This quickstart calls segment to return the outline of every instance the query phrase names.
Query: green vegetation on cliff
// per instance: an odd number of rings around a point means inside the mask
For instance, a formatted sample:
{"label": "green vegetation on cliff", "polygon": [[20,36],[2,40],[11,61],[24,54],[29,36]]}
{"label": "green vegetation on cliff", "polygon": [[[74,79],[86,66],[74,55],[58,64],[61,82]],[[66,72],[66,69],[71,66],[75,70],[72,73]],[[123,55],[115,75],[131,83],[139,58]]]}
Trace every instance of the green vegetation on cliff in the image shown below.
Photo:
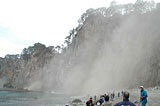
{"label": "green vegetation on cliff", "polygon": [[63,45],[54,47],[55,46],[51,46],[47,47],[43,44],[37,43],[32,46],[23,49],[22,53],[18,55],[6,55],[5,58],[0,58],[0,77],[3,87],[14,88],[26,88],[42,90],[44,89],[65,88],[69,88],[73,92],[70,88],[79,89],[79,92],[87,91],[89,84],[91,88],[95,88],[98,86],[97,90],[102,90],[106,88],[119,88],[123,86],[128,87],[133,87],[142,84],[146,86],[155,86],[160,85],[160,51],[159,47],[160,43],[160,33],[159,29],[160,25],[160,3],[157,4],[152,1],[149,2],[141,0],[137,0],[136,4],[128,4],[120,5],[115,3],[117,2],[112,2],[109,8],[104,7],[96,9],[89,9],[82,15],[78,21],[79,25],[75,28],[69,31],[69,36],[66,37]]}

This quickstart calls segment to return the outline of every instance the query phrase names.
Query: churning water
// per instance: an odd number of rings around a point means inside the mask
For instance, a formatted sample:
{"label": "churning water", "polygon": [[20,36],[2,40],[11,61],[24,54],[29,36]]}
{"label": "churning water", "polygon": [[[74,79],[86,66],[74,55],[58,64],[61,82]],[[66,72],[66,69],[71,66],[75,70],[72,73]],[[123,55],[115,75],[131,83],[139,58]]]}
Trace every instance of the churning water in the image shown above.
{"label": "churning water", "polygon": [[[81,99],[83,103],[80,105],[78,106],[85,106],[85,103],[87,100],[88,99],[87,96],[67,96],[63,94],[58,93],[44,92],[16,92],[0,91],[0,106],[65,106],[65,104],[70,104],[71,106],[71,101],[72,101],[77,98],[77,99]],[[156,88],[152,88],[146,89],[148,93],[148,102],[147,106],[159,106],[160,102],[160,87],[154,87]],[[129,90],[130,94],[130,101],[134,102],[134,101],[138,100],[139,96],[139,89],[132,89],[134,90]],[[113,102],[113,105],[118,102],[123,100],[121,99],[123,98],[118,98],[117,95],[116,96]]]}
{"label": "churning water", "polygon": [[67,102],[68,104],[68,102],[70,98],[66,96],[61,94],[41,92],[15,92],[1,91],[0,94],[0,106],[62,106],[60,105],[64,106]]}

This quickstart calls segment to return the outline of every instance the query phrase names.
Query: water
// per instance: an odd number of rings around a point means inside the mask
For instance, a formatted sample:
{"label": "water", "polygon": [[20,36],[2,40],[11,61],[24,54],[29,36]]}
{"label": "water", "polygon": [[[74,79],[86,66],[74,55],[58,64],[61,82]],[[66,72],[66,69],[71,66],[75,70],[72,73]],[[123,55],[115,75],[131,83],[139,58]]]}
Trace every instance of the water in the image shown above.
{"label": "water", "polygon": [[0,106],[59,106],[63,105],[63,106],[68,103],[69,100],[70,102],[70,97],[60,94],[52,93],[36,92],[15,92],[1,91],[0,94]]}
{"label": "water", "polygon": [[[62,94],[58,93],[44,92],[16,92],[0,91],[0,106],[65,106],[65,104],[71,104],[71,100],[72,101],[77,98],[82,100],[82,102],[83,102],[81,106],[85,106],[85,102],[87,101],[90,96],[69,96]],[[154,87],[156,88],[152,88],[146,89],[148,93],[149,97],[148,98],[148,105],[146,106],[159,106],[160,102],[160,87]],[[132,89],[134,90],[129,90],[130,94],[130,101],[134,102],[134,101],[139,99],[139,89]],[[118,102],[122,101],[122,98],[119,98],[116,96],[113,102],[113,105],[117,103]]]}

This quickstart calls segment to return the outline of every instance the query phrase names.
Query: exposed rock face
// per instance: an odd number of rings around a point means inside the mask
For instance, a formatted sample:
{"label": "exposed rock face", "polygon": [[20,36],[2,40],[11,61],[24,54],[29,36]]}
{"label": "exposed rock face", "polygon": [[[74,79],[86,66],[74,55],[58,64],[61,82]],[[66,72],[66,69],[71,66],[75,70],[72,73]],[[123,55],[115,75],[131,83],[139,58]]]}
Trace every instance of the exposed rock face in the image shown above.
{"label": "exposed rock face", "polygon": [[[102,8],[94,10],[90,9],[82,16],[86,17],[81,28],[78,31],[76,35],[65,54],[66,56],[63,57],[64,61],[67,61],[61,66],[65,67],[64,70],[65,76],[63,76],[64,80],[63,81],[65,87],[63,88],[68,88],[67,92],[83,93],[83,92],[87,93],[104,92],[108,90],[118,89],[131,88],[137,87],[140,85],[150,86],[154,86],[159,85],[159,60],[160,56],[158,55],[160,51],[159,47],[160,43],[160,30],[159,32],[160,23],[159,19],[160,15],[158,5],[158,3],[156,8],[155,4],[151,6],[145,7],[142,2],[139,5],[138,1],[134,6],[130,4],[122,6],[112,6],[108,8]],[[127,12],[122,15],[123,10],[126,10],[126,7],[130,8]],[[141,7],[143,4],[143,10]]]}
{"label": "exposed rock face", "polygon": [[1,58],[0,63],[0,78],[5,82],[3,86],[3,87],[12,88],[23,88],[28,85],[29,82],[32,77],[36,75],[36,73],[38,73],[49,63],[51,59],[55,54],[54,48],[48,47],[44,47],[46,46],[39,43],[36,43],[35,45],[26,49],[26,48],[23,50],[21,55],[6,55],[5,58]]}
{"label": "exposed rock face", "polygon": [[57,46],[56,48],[52,47],[45,47],[45,45],[38,43],[33,46],[23,50],[22,55],[9,55],[4,58],[0,58],[0,78],[5,80],[6,87],[11,86],[21,88],[25,88],[37,90],[44,90],[63,89],[65,91],[73,93],[95,93],[101,92],[112,89],[131,88],[141,85],[150,86],[155,86],[160,85],[160,47],[159,49],[160,41],[160,20],[160,8],[159,4],[155,4],[154,2],[147,2],[137,1],[136,4],[116,5],[113,2],[109,8],[90,9],[85,12],[80,18],[78,27],[70,31],[70,35],[66,37],[65,42],[66,46]]}

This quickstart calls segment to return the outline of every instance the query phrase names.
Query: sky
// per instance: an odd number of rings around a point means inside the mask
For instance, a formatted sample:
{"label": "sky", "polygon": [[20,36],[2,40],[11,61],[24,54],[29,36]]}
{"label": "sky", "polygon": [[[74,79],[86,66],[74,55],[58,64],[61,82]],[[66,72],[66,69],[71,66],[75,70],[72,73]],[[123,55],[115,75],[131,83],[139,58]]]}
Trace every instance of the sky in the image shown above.
{"label": "sky", "polygon": [[[47,46],[54,46],[63,44],[64,42],[65,37],[69,35],[69,31],[74,28],[78,25],[78,20],[85,11],[90,8],[107,7],[109,6],[111,1],[114,1],[112,0],[0,0],[0,57],[3,57],[7,54],[20,54],[23,49],[23,48],[27,48],[29,46],[33,46],[34,43],[38,43],[39,42],[46,45]],[[119,4],[133,3],[137,0],[116,0]],[[153,0],[157,2],[160,0]]]}

